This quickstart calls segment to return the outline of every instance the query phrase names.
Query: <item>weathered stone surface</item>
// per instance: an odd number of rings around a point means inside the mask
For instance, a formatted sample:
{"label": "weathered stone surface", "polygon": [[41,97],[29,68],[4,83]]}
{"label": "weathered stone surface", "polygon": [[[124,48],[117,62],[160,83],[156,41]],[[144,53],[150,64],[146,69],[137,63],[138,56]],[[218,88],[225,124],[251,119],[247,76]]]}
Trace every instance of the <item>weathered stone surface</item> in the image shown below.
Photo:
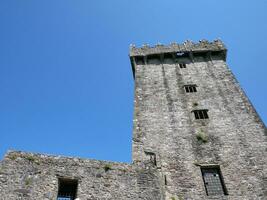
{"label": "weathered stone surface", "polygon": [[[144,152],[148,149],[156,154],[158,167],[161,168],[162,175],[166,177],[168,184],[164,187],[166,199],[173,197],[177,199],[192,199],[196,200],[211,199],[206,194],[199,165],[215,164],[220,166],[229,195],[221,197],[213,197],[212,199],[238,199],[242,200],[259,199],[267,199],[267,168],[266,149],[267,145],[266,128],[228,68],[224,60],[224,54],[212,54],[213,48],[208,48],[214,44],[209,44],[205,52],[186,57],[168,58],[161,55],[157,55],[151,58],[147,57],[144,63],[137,63],[135,57],[132,57],[132,63],[135,70],[135,110],[133,144],[133,161],[137,164],[143,164],[148,158]],[[196,120],[192,112],[197,109],[208,109],[209,119],[201,120]],[[197,84],[197,93],[186,93],[183,86],[189,84]],[[200,131],[207,136],[207,143],[199,142],[196,136]],[[186,68],[180,68],[178,63],[187,63]],[[145,49],[140,49],[141,54],[147,55]],[[138,52],[134,50],[133,56]],[[221,52],[225,52],[225,46]]]}
{"label": "weathered stone surface", "polygon": [[[77,197],[81,200],[204,200],[212,199],[221,200],[267,200],[267,129],[225,63],[226,53],[226,48],[221,41],[193,43],[188,41],[183,44],[172,44],[168,46],[158,45],[154,47],[131,48],[130,57],[135,78],[135,109],[133,139],[133,163],[129,164],[56,156],[10,151],[0,163],[0,199],[7,200],[15,200],[19,199],[28,200],[55,200],[57,196],[59,179],[64,178],[78,180],[78,192]],[[207,196],[201,172],[200,166],[220,166],[228,195],[216,196]],[[208,109],[209,119],[196,120],[192,111],[199,109]],[[183,85],[197,84],[197,93],[186,93]],[[178,63],[186,63],[186,68],[180,68]],[[205,140],[197,139],[205,136]]]}
{"label": "weathered stone surface", "polygon": [[200,40],[199,43],[194,43],[191,41],[186,41],[182,44],[173,43],[167,46],[168,45],[158,45],[152,46],[144,45],[144,46],[140,48],[136,48],[135,46],[131,46],[130,49],[130,55],[131,57],[136,56],[145,56],[153,54],[159,54],[175,52],[194,52],[213,51],[222,51],[226,50],[226,48],[223,43],[219,40],[216,40],[212,42],[210,42],[206,40]]}
{"label": "weathered stone surface", "polygon": [[162,192],[158,181],[160,175],[156,168],[143,169],[137,166],[128,164],[84,159],[36,154],[12,151],[7,154],[1,164],[0,177],[5,177],[1,182],[0,189],[1,199],[6,200],[18,199],[33,200],[42,199],[56,200],[58,189],[58,178],[65,178],[78,180],[78,192],[77,196],[81,200],[116,200],[114,199],[122,200],[127,199],[131,200],[138,199],[145,199],[158,200],[162,199]]}

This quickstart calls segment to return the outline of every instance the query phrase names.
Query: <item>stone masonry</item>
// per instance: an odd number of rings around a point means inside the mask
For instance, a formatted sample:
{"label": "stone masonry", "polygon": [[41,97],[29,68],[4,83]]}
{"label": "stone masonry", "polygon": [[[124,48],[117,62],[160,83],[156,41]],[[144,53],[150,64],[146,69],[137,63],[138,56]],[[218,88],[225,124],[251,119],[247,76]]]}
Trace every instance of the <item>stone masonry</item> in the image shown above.
{"label": "stone masonry", "polygon": [[[187,41],[183,44],[159,45],[152,47],[146,45],[141,48],[131,47],[130,52],[130,57],[135,83],[134,119],[132,164],[110,162],[12,151],[8,152],[0,165],[0,200],[57,200],[59,188],[59,180],[64,179],[78,181],[76,199],[83,200],[224,200],[267,200],[267,129],[239,85],[232,73],[226,65],[226,48],[222,42],[218,40],[210,42],[204,40],[197,43]],[[190,91],[185,87],[194,87]]]}

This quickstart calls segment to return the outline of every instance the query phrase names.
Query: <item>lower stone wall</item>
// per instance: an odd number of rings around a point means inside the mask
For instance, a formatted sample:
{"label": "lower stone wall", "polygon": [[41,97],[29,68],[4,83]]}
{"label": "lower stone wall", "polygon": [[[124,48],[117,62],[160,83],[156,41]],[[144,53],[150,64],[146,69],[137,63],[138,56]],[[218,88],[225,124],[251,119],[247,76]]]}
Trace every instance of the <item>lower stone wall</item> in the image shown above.
{"label": "lower stone wall", "polygon": [[151,166],[144,168],[128,164],[75,158],[28,153],[13,151],[9,151],[0,165],[0,199],[3,200],[56,200],[58,191],[59,179],[73,179],[78,181],[77,198],[80,200],[137,200],[139,199],[154,200],[164,199],[160,184],[161,176],[157,170]]}

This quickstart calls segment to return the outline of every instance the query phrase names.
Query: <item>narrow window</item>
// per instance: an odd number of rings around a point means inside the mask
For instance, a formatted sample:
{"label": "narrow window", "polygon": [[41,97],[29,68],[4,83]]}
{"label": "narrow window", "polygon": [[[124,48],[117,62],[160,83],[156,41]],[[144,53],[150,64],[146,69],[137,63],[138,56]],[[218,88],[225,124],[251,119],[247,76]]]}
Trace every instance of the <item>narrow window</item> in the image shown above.
{"label": "narrow window", "polygon": [[167,177],[168,176],[164,175],[164,182],[166,186],[167,184]]}
{"label": "narrow window", "polygon": [[186,93],[190,93],[197,92],[196,86],[197,87],[196,85],[186,85],[184,86]]}
{"label": "narrow window", "polygon": [[151,163],[155,166],[157,166],[156,154],[152,152],[145,152],[145,154],[149,156],[150,163]]}
{"label": "narrow window", "polygon": [[219,166],[209,167],[202,166],[201,169],[203,179],[206,191],[206,193],[208,196],[217,195],[227,195],[227,192]]}
{"label": "narrow window", "polygon": [[59,179],[59,187],[57,200],[74,200],[76,197],[78,182],[77,180],[71,180],[63,179]]}
{"label": "narrow window", "polygon": [[206,109],[202,109],[204,110],[195,110],[193,111],[195,116],[195,119],[208,119],[209,117],[207,112],[209,111]]}
{"label": "narrow window", "polygon": [[181,68],[186,68],[186,64],[184,63],[180,63],[179,66]]}

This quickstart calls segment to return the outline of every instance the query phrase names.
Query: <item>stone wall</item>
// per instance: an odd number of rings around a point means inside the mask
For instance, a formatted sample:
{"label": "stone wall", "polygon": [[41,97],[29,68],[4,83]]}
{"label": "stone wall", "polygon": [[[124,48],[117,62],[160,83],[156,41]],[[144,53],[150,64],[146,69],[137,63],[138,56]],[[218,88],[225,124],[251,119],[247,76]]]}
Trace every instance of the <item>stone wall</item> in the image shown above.
{"label": "stone wall", "polygon": [[[206,48],[200,53],[196,53],[191,49],[188,56],[176,56],[176,52],[164,51],[149,57],[150,51],[146,54],[144,49],[139,51],[138,57],[131,57],[133,68],[135,72],[135,110],[133,144],[133,162],[140,165],[148,159],[147,151],[156,153],[157,164],[166,180],[165,191],[166,199],[192,199],[196,200],[211,199],[227,199],[254,200],[267,199],[267,157],[266,149],[267,145],[266,128],[247,98],[224,61],[226,49],[221,49],[222,52],[214,53],[214,48]],[[207,196],[204,185],[200,168],[202,166],[220,166],[228,195],[216,196]],[[209,119],[196,120],[192,111],[200,109],[208,109]],[[197,84],[197,93],[186,93],[183,86],[188,84]],[[178,63],[186,63],[186,68],[180,68]],[[207,141],[202,141],[197,137],[201,134]],[[138,51],[134,50],[133,55]]]}
{"label": "stone wall", "polygon": [[164,45],[158,44],[154,46],[144,45],[142,47],[138,48],[133,45],[130,48],[130,57],[141,56],[145,56],[149,55],[166,53],[185,52],[194,52],[215,51],[226,51],[226,47],[225,46],[221,40],[215,40],[212,42],[210,42],[206,40],[201,40],[197,43],[188,40],[181,44],[173,43],[169,45]]}
{"label": "stone wall", "polygon": [[78,180],[78,188],[77,197],[80,200],[134,200],[138,199],[157,200],[163,199],[159,181],[160,176],[156,168],[149,166],[142,168],[128,164],[84,159],[55,156],[18,152],[9,152],[1,163],[0,172],[0,200],[56,200],[58,191],[58,180],[61,178],[74,180]]}

